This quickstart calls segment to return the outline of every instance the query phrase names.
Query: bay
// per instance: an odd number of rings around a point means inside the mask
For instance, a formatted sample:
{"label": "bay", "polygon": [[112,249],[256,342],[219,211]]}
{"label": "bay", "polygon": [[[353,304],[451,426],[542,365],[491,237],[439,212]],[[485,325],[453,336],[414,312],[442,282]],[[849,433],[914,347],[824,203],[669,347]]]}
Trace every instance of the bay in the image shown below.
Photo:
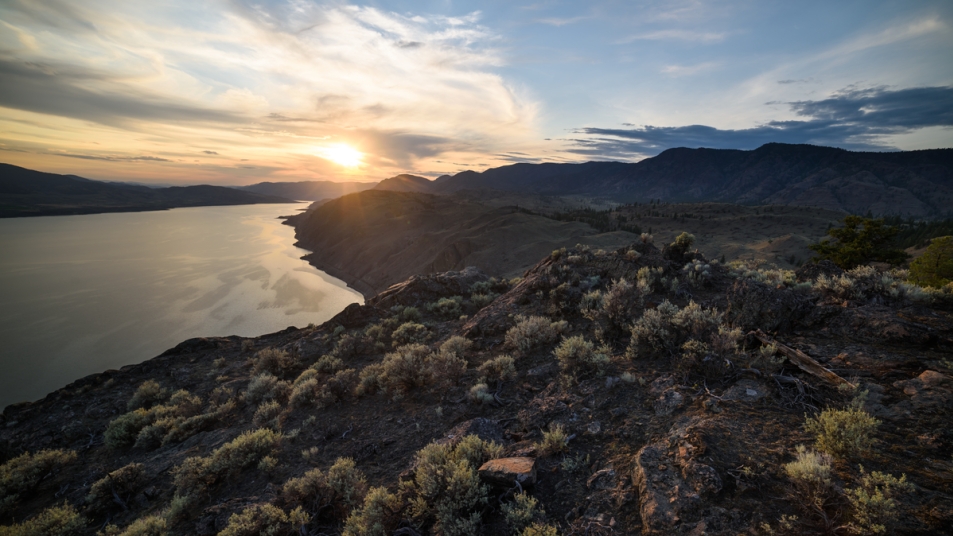
{"label": "bay", "polygon": [[363,296],[342,282],[300,260],[307,251],[294,246],[294,230],[277,218],[304,209],[305,204],[181,208],[167,211],[5,219],[0,219],[0,408],[18,401],[33,400],[88,374],[139,362],[155,356],[189,338],[228,335],[256,336],[295,326],[323,323],[352,303],[363,303]]}

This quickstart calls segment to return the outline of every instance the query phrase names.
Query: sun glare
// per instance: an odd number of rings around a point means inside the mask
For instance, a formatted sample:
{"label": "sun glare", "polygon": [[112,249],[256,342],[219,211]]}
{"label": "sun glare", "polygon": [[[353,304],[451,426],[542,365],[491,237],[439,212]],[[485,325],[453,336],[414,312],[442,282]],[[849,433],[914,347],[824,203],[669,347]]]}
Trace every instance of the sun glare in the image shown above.
{"label": "sun glare", "polygon": [[346,144],[336,144],[319,149],[319,152],[322,157],[345,167],[356,167],[362,163],[363,153]]}

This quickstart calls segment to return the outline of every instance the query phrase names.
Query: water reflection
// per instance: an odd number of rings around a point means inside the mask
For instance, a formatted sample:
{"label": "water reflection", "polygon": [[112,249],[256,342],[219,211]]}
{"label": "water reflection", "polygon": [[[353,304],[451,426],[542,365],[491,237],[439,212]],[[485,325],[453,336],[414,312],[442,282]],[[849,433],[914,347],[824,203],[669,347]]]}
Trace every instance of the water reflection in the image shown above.
{"label": "water reflection", "polygon": [[0,380],[0,407],[16,401],[34,399],[87,374],[148,359],[190,337],[232,335],[252,336],[325,321],[351,303],[363,301],[360,294],[299,259],[306,252],[293,246],[293,230],[276,218],[304,208],[304,204],[190,208],[158,212],[10,219],[0,220]]}

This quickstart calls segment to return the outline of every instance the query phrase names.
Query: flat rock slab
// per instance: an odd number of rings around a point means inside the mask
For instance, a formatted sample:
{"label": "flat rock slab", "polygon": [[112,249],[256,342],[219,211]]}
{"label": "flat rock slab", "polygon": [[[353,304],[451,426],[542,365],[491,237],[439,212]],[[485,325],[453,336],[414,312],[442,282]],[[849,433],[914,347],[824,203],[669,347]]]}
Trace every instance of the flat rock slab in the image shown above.
{"label": "flat rock slab", "polygon": [[535,463],[537,459],[530,457],[511,457],[491,460],[483,464],[478,471],[481,478],[489,483],[502,486],[511,487],[517,482],[524,487],[535,485],[537,479]]}

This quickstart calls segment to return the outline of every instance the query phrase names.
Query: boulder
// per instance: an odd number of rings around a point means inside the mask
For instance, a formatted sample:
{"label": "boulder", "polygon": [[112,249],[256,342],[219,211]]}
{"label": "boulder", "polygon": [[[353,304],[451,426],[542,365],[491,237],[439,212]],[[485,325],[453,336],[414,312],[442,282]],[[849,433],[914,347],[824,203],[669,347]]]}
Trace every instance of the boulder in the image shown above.
{"label": "boulder", "polygon": [[503,487],[513,487],[517,482],[523,487],[533,486],[537,479],[535,458],[527,457],[512,457],[510,458],[501,458],[488,461],[481,466],[478,471],[481,479],[490,484]]}

